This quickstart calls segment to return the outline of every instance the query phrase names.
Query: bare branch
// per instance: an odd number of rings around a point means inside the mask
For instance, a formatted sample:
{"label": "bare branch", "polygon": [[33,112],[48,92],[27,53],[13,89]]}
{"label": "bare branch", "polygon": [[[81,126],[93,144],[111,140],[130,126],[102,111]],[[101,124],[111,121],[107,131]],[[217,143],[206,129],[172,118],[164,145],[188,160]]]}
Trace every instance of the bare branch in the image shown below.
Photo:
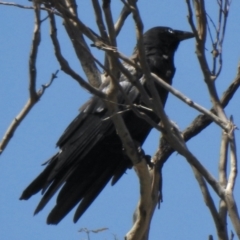
{"label": "bare branch", "polygon": [[[16,7],[29,10],[34,10],[34,6],[27,6],[15,3],[8,2],[4,2],[0,1],[0,5],[3,5]],[[40,9],[43,10],[54,13],[56,15],[61,16],[61,14],[55,10],[56,9],[49,7],[51,8],[47,7],[39,6]]]}
{"label": "bare branch", "polygon": [[188,21],[193,32],[195,36],[195,38],[199,38],[198,34],[193,18],[193,14],[192,7],[190,1],[191,0],[186,0],[187,7],[188,11],[188,15],[187,18],[188,16]]}
{"label": "bare branch", "polygon": [[82,87],[86,89],[93,94],[100,97],[101,98],[106,98],[105,94],[93,87],[89,84],[69,66],[69,64],[66,59],[62,56],[60,45],[57,36],[57,32],[54,15],[51,13],[49,13],[50,27],[50,33],[53,44],[56,57],[60,65],[62,70],[67,74],[69,75],[79,83]]}
{"label": "bare branch", "polygon": [[[22,122],[33,107],[38,101],[33,101],[30,97],[25,105],[18,115],[16,116],[9,126],[4,135],[0,143],[0,155],[4,150],[13,136],[15,132],[20,124]],[[48,84],[42,85],[42,89],[40,89],[37,93],[37,99],[39,100],[42,96],[47,88],[50,87],[50,86],[55,78],[57,78],[57,76],[58,70],[53,74],[52,74],[51,78]]]}
{"label": "bare branch", "polygon": [[102,7],[104,12],[106,23],[108,28],[108,32],[110,41],[110,45],[114,47],[117,47],[116,36],[113,20],[113,19],[110,7],[110,1],[108,0],[103,0],[103,4]]}
{"label": "bare branch", "polygon": [[[93,34],[93,31],[92,31],[83,24],[82,24],[77,15],[77,6],[75,0],[63,0],[61,5],[61,3],[56,4],[56,7],[61,14],[62,14],[64,21],[64,26],[71,40],[76,54],[81,64],[82,68],[86,75],[90,84],[95,87],[97,88],[100,86],[101,82],[101,74],[97,68],[97,67],[94,62],[90,56],[91,54],[87,44],[83,37],[83,31],[84,31],[91,34],[88,35],[94,36],[94,39],[98,38]],[[63,3],[65,7],[62,6]]]}
{"label": "bare branch", "polygon": [[228,213],[229,211],[229,216],[233,225],[235,230],[238,237],[239,239],[240,237],[240,220],[237,207],[236,202],[233,196],[230,192],[226,190],[225,196],[224,199],[227,205]]}
{"label": "bare branch", "polygon": [[38,99],[38,96],[36,92],[36,79],[37,73],[36,64],[36,60],[38,51],[38,47],[40,43],[41,39],[40,28],[41,21],[40,20],[40,13],[39,6],[38,4],[34,4],[35,19],[35,23],[33,37],[32,43],[29,60],[29,85],[30,101],[34,101],[35,103]]}
{"label": "bare branch", "polygon": [[96,22],[102,38],[103,38],[105,42],[108,40],[108,36],[106,30],[106,29],[102,16],[101,7],[100,9],[99,1],[97,0],[92,0],[92,4],[95,12]]}
{"label": "bare branch", "polygon": [[[240,238],[240,220],[238,211],[236,203],[234,199],[233,192],[237,174],[237,161],[236,146],[234,132],[234,126],[232,123],[233,128],[232,129],[230,137],[229,135],[230,149],[230,173],[227,185],[226,187],[225,200],[229,214],[231,220],[237,234],[238,238]],[[231,116],[231,121],[233,121],[233,119]]]}
{"label": "bare branch", "polygon": [[115,24],[115,28],[116,36],[118,35],[121,30],[121,28],[122,28],[125,21],[129,15],[130,15],[131,11],[127,5],[124,5],[124,6],[116,23]]}
{"label": "bare branch", "polygon": [[22,121],[31,109],[39,99],[39,97],[40,97],[36,91],[36,76],[37,72],[36,67],[36,61],[38,52],[38,48],[40,43],[41,38],[40,37],[40,23],[41,25],[40,17],[40,13],[39,6],[40,5],[36,4],[34,6],[35,20],[33,36],[32,42],[29,59],[29,94],[30,96],[26,104],[20,112],[11,123],[3,137],[1,142],[0,143],[0,154],[3,152],[10,140],[14,134],[17,128]]}
{"label": "bare branch", "polygon": [[[230,146],[230,173],[228,181],[226,188],[227,190],[232,192],[234,188],[235,183],[237,174],[237,162],[236,145],[234,131],[235,127],[233,123],[232,125],[232,130],[230,138],[229,136]],[[233,117],[231,117],[231,121],[233,121]]]}
{"label": "bare branch", "polygon": [[30,100],[32,99],[28,99],[27,103],[25,105],[18,115],[16,116],[9,126],[4,135],[1,142],[0,143],[0,154],[2,154],[2,153],[6,147],[13,136],[17,128],[24,119],[29,112],[32,108],[35,103]]}
{"label": "bare branch", "polygon": [[44,93],[46,89],[50,87],[54,80],[55,79],[57,78],[57,73],[58,75],[59,70],[56,70],[56,72],[52,74],[50,81],[47,83],[42,85],[42,89],[40,89],[37,93],[39,97],[40,98]]}
{"label": "bare branch", "polygon": [[[105,45],[105,44],[102,40],[93,30],[88,27],[77,17],[77,13],[76,10],[72,9],[72,8],[74,5],[76,9],[76,5],[75,0],[63,0],[59,1],[55,1],[55,5],[58,10],[62,14],[65,21],[72,21],[72,24],[75,24],[77,28],[77,32],[78,31],[83,34],[91,40],[97,46]],[[72,6],[69,8],[73,10],[69,11],[67,5]]]}
{"label": "bare branch", "polygon": [[[223,60],[222,55],[222,47],[225,36],[226,27],[228,15],[230,5],[230,1],[229,0],[225,0],[224,7],[225,8],[222,8],[223,2],[222,4],[222,0],[219,8],[219,26],[217,34],[216,43],[217,45],[218,43],[219,62],[219,65],[218,70],[216,74],[216,76],[217,78],[220,74],[222,67]],[[222,14],[223,16],[223,24],[222,21]]]}
{"label": "bare branch", "polygon": [[89,82],[93,87],[97,88],[100,86],[101,82],[101,74],[99,70],[97,68],[94,61],[92,61],[91,54],[89,49],[82,35],[76,28],[77,27],[72,24],[68,24],[71,22],[67,21],[66,21],[64,25],[74,46],[75,52],[79,59],[83,70],[85,73]]}
{"label": "bare branch", "polygon": [[97,229],[91,230],[90,230],[87,228],[82,228],[77,232],[85,232],[87,235],[87,239],[90,240],[90,233],[94,233],[97,234],[104,231],[109,230],[109,229],[104,227],[104,228]]}
{"label": "bare branch", "polygon": [[[151,187],[151,177],[148,170],[148,167],[144,161],[142,161],[136,166],[135,164],[134,168],[137,173],[138,176],[140,181],[140,197],[137,208],[136,208],[134,216],[134,224],[130,231],[127,233],[125,239],[128,240],[133,240],[142,239],[143,234],[144,234],[143,230],[147,231],[151,220],[151,215],[150,206],[152,205],[151,190],[150,185]],[[141,228],[144,227],[143,229]]]}
{"label": "bare branch", "polygon": [[[226,172],[227,168],[227,158],[229,141],[228,140],[228,136],[226,132],[224,131],[222,131],[222,139],[220,149],[219,169],[219,182],[223,188],[226,188],[227,182],[227,174]],[[220,198],[219,209],[219,216],[224,226],[222,229],[225,230],[226,234],[224,235],[226,235],[224,239],[228,239],[227,230],[227,206],[225,201],[221,199]]]}
{"label": "bare branch", "polygon": [[216,229],[219,239],[226,240],[228,239],[227,230],[225,225],[225,221],[221,221],[223,220],[220,218],[213,200],[209,191],[207,185],[205,181],[199,172],[196,168],[192,167],[192,169],[197,180],[203,196],[205,202],[213,218],[215,225]]}
{"label": "bare branch", "polygon": [[228,144],[228,136],[224,130],[222,134],[222,139],[220,148],[220,152],[219,169],[219,181],[221,185],[225,188],[227,184],[227,177],[226,168],[227,162]]}
{"label": "bare branch", "polygon": [[215,110],[217,115],[224,121],[225,121],[227,125],[228,120],[221,106],[218,95],[216,89],[214,81],[217,78],[211,72],[208,65],[206,58],[205,52],[206,30],[206,22],[207,24],[206,16],[205,5],[203,0],[201,1],[194,0],[195,12],[197,24],[197,30],[196,28],[192,18],[192,8],[190,2],[190,0],[186,0],[188,9],[189,16],[188,17],[189,23],[193,31],[196,35],[196,52],[200,66],[204,76],[204,80],[207,86],[213,106]]}
{"label": "bare branch", "polygon": [[186,96],[179,91],[174,88],[156,75],[157,74],[151,73],[151,75],[158,84],[159,84],[170,92],[181,100],[187,104],[191,107],[206,115],[222,128],[226,130],[228,129],[228,124],[225,124],[227,123],[223,121],[217,116],[210,111],[206,109],[200,105],[196,103]]}
{"label": "bare branch", "polygon": [[[220,185],[218,182],[211,174],[200,162],[187,148],[185,144],[185,147],[183,144],[179,144],[176,141],[174,146],[175,148],[178,152],[179,153],[185,157],[189,164],[195,167],[201,174],[211,186],[219,197],[223,199],[224,197],[224,190]],[[169,137],[168,140],[169,142]],[[170,140],[172,140],[171,138]]]}
{"label": "bare branch", "polygon": [[221,219],[222,225],[222,230],[221,228],[222,236],[223,236],[222,239],[226,240],[230,239],[228,237],[228,232],[227,215],[227,206],[225,200],[220,199],[219,206],[219,218]]}

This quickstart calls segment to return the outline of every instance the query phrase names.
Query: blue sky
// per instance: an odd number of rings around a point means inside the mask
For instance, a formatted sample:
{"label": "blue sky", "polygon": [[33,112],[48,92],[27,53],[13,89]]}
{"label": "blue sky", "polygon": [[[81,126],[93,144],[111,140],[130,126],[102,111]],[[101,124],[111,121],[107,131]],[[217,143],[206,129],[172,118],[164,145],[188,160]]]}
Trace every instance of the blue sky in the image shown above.
{"label": "blue sky", "polygon": [[[2,240],[15,239],[21,239],[48,240],[52,239],[65,240],[69,239],[79,240],[86,239],[85,235],[77,231],[81,228],[95,229],[108,227],[109,231],[90,236],[91,240],[100,239],[113,239],[113,233],[121,240],[125,233],[130,229],[132,221],[132,215],[137,202],[139,191],[138,181],[133,170],[129,170],[114,187],[108,185],[83,216],[75,225],[72,221],[73,211],[57,226],[49,226],[45,224],[47,215],[54,204],[54,198],[38,216],[33,217],[33,212],[40,198],[40,193],[27,201],[18,201],[22,191],[42,169],[42,164],[57,151],[55,144],[63,131],[78,112],[79,107],[91,96],[73,80],[62,72],[59,72],[58,77],[44,95],[17,130],[13,138],[4,152],[0,157],[0,235]],[[209,234],[216,236],[214,226],[208,210],[204,203],[197,183],[189,166],[183,157],[174,153],[163,169],[163,202],[160,210],[156,210],[152,223],[150,236],[151,240],[163,239],[167,240],[178,239],[206,239]],[[27,101],[28,95],[28,59],[33,28],[33,11],[0,5],[0,20],[1,24],[0,45],[0,107],[1,111],[0,124],[0,137],[2,137],[8,126]],[[194,40],[188,40],[181,44],[176,54],[175,63],[177,69],[174,79],[173,85],[192,99],[207,108],[212,107],[195,54]],[[174,29],[190,31],[187,19],[187,9],[184,1],[164,0],[160,1],[152,0],[150,4],[142,0],[139,4],[145,30],[155,26],[168,26]],[[223,70],[217,82],[218,92],[220,96],[235,77],[240,54],[240,17],[239,13],[240,1],[232,1],[223,51]],[[212,125],[188,143],[189,148],[217,179],[218,176],[218,165],[221,130],[216,126]],[[42,26],[42,38],[37,65],[38,69],[37,78],[37,84],[38,88],[49,80],[52,73],[59,69],[58,63],[55,59],[49,37],[49,26],[46,20]],[[178,124],[183,131],[198,113],[170,95],[166,107],[166,111],[169,117]],[[126,55],[130,56],[135,45],[134,26],[130,16],[118,40],[118,48]],[[76,71],[83,74],[59,18],[58,25],[58,33],[65,56]],[[90,5],[88,1],[79,1],[79,11],[81,19],[88,24],[95,30],[94,19]],[[239,91],[226,109],[227,116],[233,115],[235,124],[240,127],[240,116],[239,109],[240,95]],[[159,136],[158,131],[153,131],[144,145],[144,149],[147,154],[154,154],[157,148]],[[214,1],[207,1],[207,12],[216,22],[218,13]],[[115,1],[113,8],[115,21],[121,8],[121,1]],[[235,199],[240,205],[240,180],[238,179],[235,188]],[[206,48],[207,57],[211,59],[211,46],[209,42]],[[102,52],[94,48],[94,55],[99,58],[103,58]],[[237,144],[239,149],[240,132],[236,131]],[[17,3],[26,5],[31,4],[27,1],[18,0]],[[233,228],[229,222],[229,232]],[[215,196],[215,202],[218,207],[218,200]],[[43,13],[42,18],[47,14]]]}

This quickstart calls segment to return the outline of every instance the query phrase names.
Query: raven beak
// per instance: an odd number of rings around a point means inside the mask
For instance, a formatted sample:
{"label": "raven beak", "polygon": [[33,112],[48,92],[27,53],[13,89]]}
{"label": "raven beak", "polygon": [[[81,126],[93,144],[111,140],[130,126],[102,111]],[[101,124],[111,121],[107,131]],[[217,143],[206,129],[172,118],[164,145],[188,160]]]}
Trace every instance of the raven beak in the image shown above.
{"label": "raven beak", "polygon": [[191,32],[179,31],[175,30],[175,32],[177,36],[177,37],[179,40],[180,41],[192,38],[194,37],[194,34]]}

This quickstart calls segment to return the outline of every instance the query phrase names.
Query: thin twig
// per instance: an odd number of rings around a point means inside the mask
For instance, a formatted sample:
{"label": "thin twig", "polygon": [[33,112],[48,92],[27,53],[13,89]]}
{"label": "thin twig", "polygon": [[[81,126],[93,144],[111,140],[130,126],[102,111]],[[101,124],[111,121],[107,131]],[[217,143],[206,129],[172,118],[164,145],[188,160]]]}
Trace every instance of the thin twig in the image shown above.
{"label": "thin twig", "polygon": [[50,87],[54,80],[55,79],[57,78],[57,73],[58,75],[59,70],[56,70],[55,73],[53,73],[51,77],[49,82],[45,84],[43,84],[41,89],[40,90],[39,89],[37,93],[39,97],[39,98],[43,95],[46,89]]}
{"label": "thin twig", "polygon": [[41,40],[40,25],[41,25],[40,14],[39,4],[34,4],[35,21],[33,37],[30,54],[29,61],[29,89],[30,97],[31,101],[35,101],[34,102],[38,100],[38,96],[36,90],[36,79],[37,73],[36,64],[36,60],[38,52],[38,48]]}
{"label": "thin twig", "polygon": [[[3,5],[16,7],[29,10],[34,10],[34,6],[27,6],[15,3],[8,2],[4,2],[0,1],[0,5]],[[63,16],[60,13],[53,8],[46,7],[40,6],[39,8],[42,10],[46,11],[51,12],[58,16]]]}
{"label": "thin twig", "polygon": [[[224,5],[224,9],[223,10],[221,6],[219,9],[219,15],[223,14],[223,24],[221,23],[219,27],[222,26],[221,29],[221,35],[222,36],[218,36],[219,41],[218,42],[219,62],[219,65],[218,70],[216,74],[216,78],[217,77],[219,76],[222,69],[223,60],[222,47],[225,36],[226,27],[227,23],[228,15],[230,4],[229,0],[223,0],[225,1]],[[222,17],[219,17],[219,19],[220,21]],[[220,35],[220,33],[218,34]],[[219,30],[220,32],[220,29]]]}

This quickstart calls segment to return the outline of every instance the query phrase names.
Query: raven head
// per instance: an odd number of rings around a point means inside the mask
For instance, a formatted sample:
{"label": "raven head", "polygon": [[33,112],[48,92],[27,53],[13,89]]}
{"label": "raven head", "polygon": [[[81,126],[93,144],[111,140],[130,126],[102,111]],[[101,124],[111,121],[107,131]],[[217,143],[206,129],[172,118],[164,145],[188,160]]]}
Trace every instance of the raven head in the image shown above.
{"label": "raven head", "polygon": [[169,57],[173,57],[174,54],[180,42],[180,41],[195,37],[194,36],[194,34],[190,32],[182,31],[178,30],[174,30],[168,27],[156,27],[149,29],[143,36],[144,40],[144,44],[146,51],[146,55],[153,54],[157,52],[165,55]]}
{"label": "raven head", "polygon": [[148,30],[143,36],[143,42],[146,56],[149,68],[151,72],[153,72],[165,80],[166,80],[170,85],[175,72],[174,59],[175,50],[177,50],[179,43],[184,40],[195,37],[193,33],[178,30],[174,30],[168,27],[155,27]]}

